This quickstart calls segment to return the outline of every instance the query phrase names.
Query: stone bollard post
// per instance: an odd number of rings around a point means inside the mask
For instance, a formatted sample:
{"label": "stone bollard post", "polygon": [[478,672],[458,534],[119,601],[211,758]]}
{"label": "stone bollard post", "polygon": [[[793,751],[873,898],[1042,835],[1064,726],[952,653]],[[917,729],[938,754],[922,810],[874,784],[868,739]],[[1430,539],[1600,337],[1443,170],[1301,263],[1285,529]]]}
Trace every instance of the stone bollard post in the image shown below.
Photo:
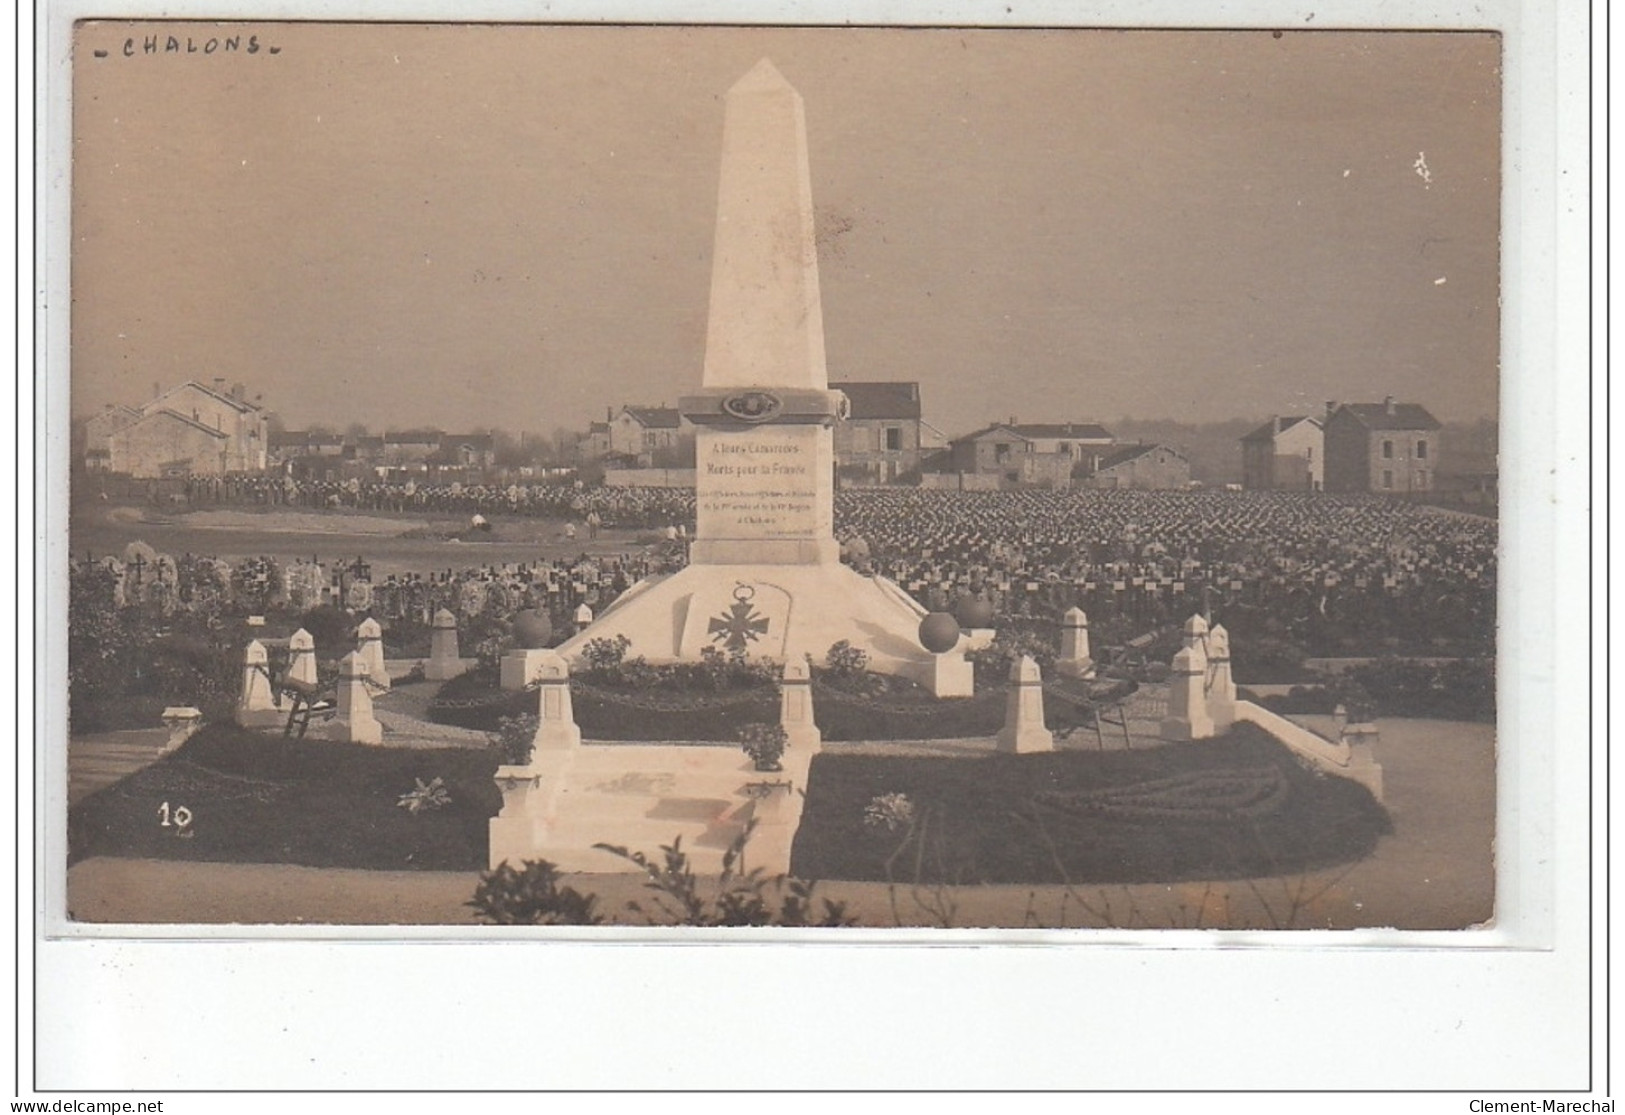
{"label": "stone bollard post", "polygon": [[257,640],[251,640],[245,649],[242,690],[236,708],[236,721],[246,727],[264,727],[280,722],[282,714],[276,703],[270,682],[267,649]]}
{"label": "stone bollard post", "polygon": [[570,684],[570,672],[568,662],[556,652],[548,650],[539,654],[539,723],[532,743],[537,751],[577,748],[581,742],[581,730],[574,720]]}
{"label": "stone bollard post", "polygon": [[161,715],[161,721],[169,733],[165,746],[165,751],[172,751],[178,747],[202,726],[202,712],[194,706],[171,706],[164,709]]}
{"label": "stone bollard post", "polygon": [[999,751],[1022,753],[1054,750],[1054,735],[1046,728],[1041,674],[1040,669],[1032,657],[1024,655],[1012,665],[1005,724],[996,738]]}
{"label": "stone bollard post", "polygon": [[1074,606],[1065,613],[1062,620],[1061,651],[1056,664],[1056,673],[1079,680],[1095,677],[1095,667],[1091,655],[1087,615],[1081,608]]}
{"label": "stone bollard post", "polygon": [[1183,626],[1183,644],[1185,648],[1201,647],[1206,654],[1206,638],[1209,632],[1209,628],[1205,619],[1200,613],[1192,615]]}
{"label": "stone bollard post", "polygon": [[587,604],[583,603],[576,608],[574,615],[574,622],[577,634],[583,631],[593,622],[594,616],[591,608]]}
{"label": "stone bollard post", "polygon": [[376,689],[385,690],[390,689],[390,681],[385,663],[385,659],[381,628],[375,619],[368,617],[358,627],[356,632],[358,643],[356,652],[367,666],[369,683]]}
{"label": "stone bollard post", "polygon": [[1230,646],[1225,626],[1215,624],[1208,635],[1207,708],[1217,734],[1228,731],[1236,720],[1236,690],[1231,671]]}
{"label": "stone bollard post", "polygon": [[327,738],[341,741],[374,744],[382,744],[382,727],[374,717],[368,675],[368,666],[360,651],[355,651],[345,656],[340,663],[340,676],[337,693],[337,711],[325,734]]}
{"label": "stone bollard post", "polygon": [[425,679],[433,681],[444,681],[463,674],[464,668],[461,659],[456,615],[442,607],[434,614],[430,639],[430,656],[424,671]]}
{"label": "stone bollard post", "polygon": [[787,748],[802,749],[817,749],[821,743],[821,732],[815,722],[812,697],[810,668],[805,660],[792,659],[784,665],[781,684],[781,724],[787,735]]}
{"label": "stone bollard post", "polygon": [[1205,692],[1207,667],[1206,654],[1199,643],[1185,646],[1174,656],[1169,681],[1169,716],[1162,721],[1161,737],[1169,741],[1186,741],[1210,738],[1214,733],[1214,726],[1208,710]]}
{"label": "stone bollard post", "polygon": [[1380,730],[1373,721],[1346,723],[1340,729],[1340,740],[1348,750],[1349,759],[1346,771],[1346,776],[1366,786],[1378,802],[1383,801],[1383,778],[1382,767],[1376,760],[1375,750],[1380,740]]}
{"label": "stone bollard post", "polygon": [[289,639],[289,663],[286,675],[288,681],[314,687],[318,684],[318,671],[314,638],[307,630],[300,628]]}

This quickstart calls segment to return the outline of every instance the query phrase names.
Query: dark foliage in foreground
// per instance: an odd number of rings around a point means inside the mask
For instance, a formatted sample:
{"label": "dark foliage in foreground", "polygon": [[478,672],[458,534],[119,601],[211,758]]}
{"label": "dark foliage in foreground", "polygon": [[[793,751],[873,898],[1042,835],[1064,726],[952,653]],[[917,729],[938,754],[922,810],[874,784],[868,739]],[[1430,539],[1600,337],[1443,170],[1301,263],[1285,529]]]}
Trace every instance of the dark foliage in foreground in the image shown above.
{"label": "dark foliage in foreground", "polygon": [[[815,758],[792,862],[794,874],[834,880],[914,882],[1055,884],[1165,882],[1279,875],[1350,862],[1367,856],[1390,826],[1387,814],[1361,785],[1306,770],[1287,750],[1250,725],[1240,725],[1225,739],[1135,751],[1078,751],[952,759],[824,753]],[[919,814],[919,824],[889,831],[864,825],[867,805],[886,794],[904,794]]]}
{"label": "dark foliage in foreground", "polygon": [[[477,870],[486,866],[488,819],[500,809],[500,795],[493,781],[497,757],[492,753],[462,749],[410,750],[311,740],[287,740],[218,722],[201,730],[173,754],[80,802],[69,813],[69,863],[95,855],[378,869]],[[413,813],[399,805],[402,796],[439,777],[449,800],[444,806]],[[174,811],[184,806],[191,820],[183,829],[173,823]],[[163,826],[160,807],[168,802],[172,824]]]}

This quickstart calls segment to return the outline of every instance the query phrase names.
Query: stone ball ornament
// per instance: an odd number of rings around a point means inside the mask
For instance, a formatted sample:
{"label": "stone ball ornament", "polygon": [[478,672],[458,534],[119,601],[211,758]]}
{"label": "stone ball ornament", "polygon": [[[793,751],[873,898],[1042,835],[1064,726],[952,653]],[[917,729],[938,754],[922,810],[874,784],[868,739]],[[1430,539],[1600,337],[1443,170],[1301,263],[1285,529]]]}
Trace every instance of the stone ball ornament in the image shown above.
{"label": "stone ball ornament", "polygon": [[957,645],[960,637],[960,622],[951,614],[944,612],[934,612],[927,615],[921,622],[919,630],[919,639],[922,646],[932,653],[941,654],[951,650]]}
{"label": "stone ball ornament", "polygon": [[552,634],[552,623],[548,614],[536,609],[527,609],[517,613],[513,622],[513,633],[519,647],[523,649],[536,649],[545,648]]}
{"label": "stone ball ornament", "polygon": [[994,617],[994,608],[992,603],[985,598],[966,594],[958,600],[955,607],[955,615],[961,627],[967,629],[984,629],[992,626]]}

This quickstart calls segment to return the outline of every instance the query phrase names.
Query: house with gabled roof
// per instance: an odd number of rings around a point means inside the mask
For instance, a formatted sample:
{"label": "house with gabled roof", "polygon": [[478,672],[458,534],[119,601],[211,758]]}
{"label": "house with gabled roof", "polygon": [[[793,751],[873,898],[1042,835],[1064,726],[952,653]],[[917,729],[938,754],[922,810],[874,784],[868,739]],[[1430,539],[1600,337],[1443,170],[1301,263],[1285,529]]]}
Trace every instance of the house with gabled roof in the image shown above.
{"label": "house with gabled roof", "polygon": [[[202,475],[263,471],[268,459],[267,415],[263,407],[249,400],[241,383],[227,389],[224,378],[215,378],[212,387],[192,379],[155,394],[154,398],[137,408],[117,408],[91,421],[98,421],[96,440],[92,440],[87,429],[87,453],[105,444],[108,470],[139,477],[174,476],[187,467]],[[197,429],[209,431],[220,436],[203,439]],[[162,456],[164,446],[176,447],[176,451]]]}
{"label": "house with gabled roof", "polygon": [[647,468],[658,455],[664,457],[676,452],[682,439],[692,434],[692,426],[675,407],[664,406],[624,405],[619,413],[609,419],[609,453],[636,460]]}
{"label": "house with gabled roof", "polygon": [[1306,416],[1273,416],[1270,420],[1240,439],[1243,459],[1243,486],[1250,490],[1279,490],[1320,491],[1324,483],[1325,452],[1323,426],[1318,418]]}
{"label": "house with gabled roof", "polygon": [[1370,492],[1402,494],[1435,490],[1439,465],[1441,424],[1423,405],[1398,402],[1390,395],[1380,403],[1328,403],[1324,424],[1326,492]]}
{"label": "house with gabled roof", "polygon": [[848,400],[847,414],[833,426],[833,444],[838,473],[846,482],[888,483],[919,472],[922,452],[934,431],[923,422],[920,385],[913,381],[845,381],[829,383],[830,389],[841,391]]}
{"label": "house with gabled roof", "polygon": [[1116,443],[1112,434],[1098,423],[1021,423],[1013,418],[1008,422],[992,424],[950,442],[948,458],[951,471],[998,476],[1001,486],[1069,487],[1074,480],[1082,480],[1094,474],[1102,459]]}
{"label": "house with gabled roof", "polygon": [[192,475],[220,475],[234,470],[228,467],[232,453],[232,435],[172,409],[163,408],[148,411],[136,420],[114,431],[107,440],[110,470],[137,477],[150,478]]}
{"label": "house with gabled roof", "polygon": [[1189,458],[1179,450],[1163,444],[1144,443],[1120,447],[1103,456],[1089,481],[1090,485],[1097,488],[1148,490],[1176,490],[1188,488],[1191,482],[1191,470]]}

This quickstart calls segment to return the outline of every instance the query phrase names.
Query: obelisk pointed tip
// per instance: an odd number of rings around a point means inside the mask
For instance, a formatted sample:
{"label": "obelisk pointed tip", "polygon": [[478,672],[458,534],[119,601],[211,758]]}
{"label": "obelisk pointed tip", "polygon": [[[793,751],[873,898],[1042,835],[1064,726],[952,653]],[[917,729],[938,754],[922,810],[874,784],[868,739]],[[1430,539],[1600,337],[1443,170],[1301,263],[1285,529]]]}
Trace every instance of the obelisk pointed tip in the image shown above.
{"label": "obelisk pointed tip", "polygon": [[793,89],[770,59],[764,56],[756,65],[735,83],[729,91],[729,96],[740,93],[759,92],[772,89]]}

